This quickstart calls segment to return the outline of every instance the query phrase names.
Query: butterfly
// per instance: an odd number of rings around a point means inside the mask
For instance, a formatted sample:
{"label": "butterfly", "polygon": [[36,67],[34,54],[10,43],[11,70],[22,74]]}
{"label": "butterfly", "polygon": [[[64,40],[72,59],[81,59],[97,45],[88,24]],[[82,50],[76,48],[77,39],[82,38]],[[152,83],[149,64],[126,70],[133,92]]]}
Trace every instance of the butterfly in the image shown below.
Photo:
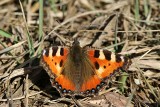
{"label": "butterfly", "polygon": [[63,96],[69,95],[70,96],[76,95],[89,96],[96,95],[105,85],[106,87],[106,79],[112,75],[112,74],[120,69],[122,69],[127,70],[130,64],[131,64],[131,60],[119,54],[116,54],[107,50],[103,49],[98,49],[86,47],[81,47],[79,42],[78,40],[74,40],[71,47],[61,46],[54,46],[43,50],[41,60],[41,64],[51,78],[50,79],[52,84],[60,93]]}

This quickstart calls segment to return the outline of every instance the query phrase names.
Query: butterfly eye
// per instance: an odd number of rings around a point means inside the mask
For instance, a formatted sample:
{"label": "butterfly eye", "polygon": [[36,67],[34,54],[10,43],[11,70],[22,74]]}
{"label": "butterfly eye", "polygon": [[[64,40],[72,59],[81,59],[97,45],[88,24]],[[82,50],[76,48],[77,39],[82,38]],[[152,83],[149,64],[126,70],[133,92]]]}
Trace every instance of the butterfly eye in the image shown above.
{"label": "butterfly eye", "polygon": [[57,87],[60,89],[62,89],[62,86],[60,85]]}
{"label": "butterfly eye", "polygon": [[96,92],[94,88],[93,90],[92,88],[91,93],[95,93]]}
{"label": "butterfly eye", "polygon": [[87,89],[86,94],[89,94],[91,92],[88,90]]}
{"label": "butterfly eye", "polygon": [[68,93],[72,93],[72,91],[70,90],[68,90]]}
{"label": "butterfly eye", "polygon": [[102,86],[106,84],[103,82],[100,83],[101,87]]}
{"label": "butterfly eye", "polygon": [[58,82],[53,83],[57,86],[59,85]]}
{"label": "butterfly eye", "polygon": [[85,92],[80,92],[81,95],[85,94]]}
{"label": "butterfly eye", "polygon": [[[55,79],[53,75],[51,78],[50,76],[50,80],[55,81]],[[52,83],[54,83],[53,81]]]}
{"label": "butterfly eye", "polygon": [[96,89],[99,90],[100,90],[101,86],[100,88],[100,85],[97,85]]}
{"label": "butterfly eye", "polygon": [[67,90],[65,89],[64,88],[62,92],[64,93],[67,93]]}

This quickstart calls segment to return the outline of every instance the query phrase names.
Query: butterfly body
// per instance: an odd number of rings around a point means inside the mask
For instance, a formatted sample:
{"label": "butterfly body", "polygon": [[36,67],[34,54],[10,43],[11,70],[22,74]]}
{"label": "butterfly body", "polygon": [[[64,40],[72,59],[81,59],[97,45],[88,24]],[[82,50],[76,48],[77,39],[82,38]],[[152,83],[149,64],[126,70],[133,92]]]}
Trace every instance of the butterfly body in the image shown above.
{"label": "butterfly body", "polygon": [[130,62],[128,59],[117,54],[115,54],[109,51],[100,49],[84,48],[80,47],[80,45],[78,41],[74,41],[71,47],[64,47],[60,46],[52,47],[48,49],[44,49],[41,62],[42,65],[51,77],[51,81],[53,85],[54,86],[64,95],[74,95],[76,94],[85,96],[92,95],[96,94],[98,92],[105,86],[105,82],[106,78],[110,77],[110,75],[120,68],[127,69]]}

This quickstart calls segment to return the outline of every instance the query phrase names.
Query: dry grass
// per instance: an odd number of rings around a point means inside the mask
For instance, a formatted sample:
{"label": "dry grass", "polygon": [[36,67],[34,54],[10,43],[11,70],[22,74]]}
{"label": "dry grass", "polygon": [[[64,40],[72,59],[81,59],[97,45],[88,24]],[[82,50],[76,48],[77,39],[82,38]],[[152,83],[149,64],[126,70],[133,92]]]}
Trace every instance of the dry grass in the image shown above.
{"label": "dry grass", "polygon": [[[96,107],[101,106],[106,107],[110,106],[123,107],[127,106],[146,107],[156,107],[160,106],[160,20],[160,16],[159,12],[160,8],[160,4],[155,0],[79,0],[63,0],[65,1],[53,0],[44,1],[44,6],[42,7],[41,3],[35,0],[24,0],[20,2],[17,0],[1,0],[0,3],[0,107],[8,106],[12,107],[17,106],[17,107],[24,106],[42,106],[46,107],[55,106],[91,106]],[[119,52],[130,57],[132,61],[132,64],[129,68],[128,72],[124,74],[123,73],[115,75],[109,82],[110,85],[102,92],[103,94],[93,98],[72,99],[66,98],[61,98],[56,90],[51,86],[48,75],[46,73],[39,65],[39,59],[41,51],[44,46],[47,47],[53,45],[69,45],[74,38],[78,38],[82,46],[90,45],[91,46],[101,48],[106,48],[113,51]],[[41,11],[39,13],[39,7],[41,7]]]}

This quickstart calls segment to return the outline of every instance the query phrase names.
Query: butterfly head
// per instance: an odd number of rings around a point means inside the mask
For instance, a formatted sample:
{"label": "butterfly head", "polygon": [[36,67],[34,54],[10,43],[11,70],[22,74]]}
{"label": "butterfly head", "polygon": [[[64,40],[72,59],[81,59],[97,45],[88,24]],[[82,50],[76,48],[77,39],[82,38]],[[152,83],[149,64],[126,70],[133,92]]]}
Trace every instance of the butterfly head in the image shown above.
{"label": "butterfly head", "polygon": [[78,40],[76,38],[72,44],[72,46],[80,46],[80,44]]}
{"label": "butterfly head", "polygon": [[80,63],[83,58],[82,57],[84,56],[84,52],[82,47],[81,47],[79,42],[76,38],[74,41],[75,42],[73,42],[71,47],[70,48],[70,52],[69,50],[70,55],[69,53],[70,61],[72,61],[78,63]]}

